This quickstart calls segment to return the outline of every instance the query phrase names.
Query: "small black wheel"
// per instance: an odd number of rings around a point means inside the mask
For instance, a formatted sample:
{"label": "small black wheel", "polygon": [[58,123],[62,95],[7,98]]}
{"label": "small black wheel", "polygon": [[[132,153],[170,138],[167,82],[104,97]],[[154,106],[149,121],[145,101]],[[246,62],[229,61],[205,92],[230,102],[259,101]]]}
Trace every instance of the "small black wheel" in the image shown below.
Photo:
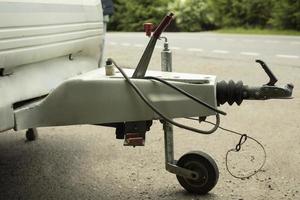
{"label": "small black wheel", "polygon": [[26,133],[26,139],[29,141],[33,141],[37,139],[38,137],[38,132],[36,128],[31,128],[27,130]]}
{"label": "small black wheel", "polygon": [[187,190],[189,192],[198,194],[202,195],[206,194],[211,190],[212,190],[217,183],[218,181],[219,175],[219,171],[217,165],[213,159],[207,154],[203,152],[199,151],[194,151],[188,153],[184,155],[178,160],[177,165],[177,166],[197,172],[199,174],[199,178],[196,180],[189,179],[181,176],[177,175],[177,178],[181,186]]}

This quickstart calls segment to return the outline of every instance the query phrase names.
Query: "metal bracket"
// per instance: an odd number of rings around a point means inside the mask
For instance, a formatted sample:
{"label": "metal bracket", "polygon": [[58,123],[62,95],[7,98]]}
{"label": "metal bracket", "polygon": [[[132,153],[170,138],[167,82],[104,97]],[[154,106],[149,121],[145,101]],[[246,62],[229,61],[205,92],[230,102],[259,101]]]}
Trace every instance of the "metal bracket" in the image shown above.
{"label": "metal bracket", "polygon": [[165,148],[165,166],[167,171],[174,174],[185,177],[189,179],[196,180],[198,179],[199,175],[197,172],[180,167],[176,165],[177,161],[174,160],[174,150],[173,133],[173,129],[172,125],[167,122],[163,121],[162,120],[164,132]]}
{"label": "metal bracket", "polygon": [[186,169],[178,166],[175,164],[167,163],[166,166],[166,170],[171,173],[176,174],[176,175],[184,177],[189,179],[196,180],[199,178],[199,174],[198,173],[191,170]]}

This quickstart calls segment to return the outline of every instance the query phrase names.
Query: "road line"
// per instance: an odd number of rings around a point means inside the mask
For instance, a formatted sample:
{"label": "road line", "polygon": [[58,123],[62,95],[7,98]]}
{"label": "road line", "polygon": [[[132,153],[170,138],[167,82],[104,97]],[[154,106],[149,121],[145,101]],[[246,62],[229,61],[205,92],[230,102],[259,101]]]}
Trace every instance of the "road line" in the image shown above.
{"label": "road line", "polygon": [[216,41],[218,39],[216,38],[211,37],[207,37],[204,39],[212,41]]}
{"label": "road line", "polygon": [[235,39],[227,38],[225,39],[224,40],[224,41],[228,41],[231,42],[235,41]]}
{"label": "road line", "polygon": [[224,54],[228,54],[229,52],[230,51],[222,50],[214,50],[211,52],[215,53]]}
{"label": "road line", "polygon": [[266,42],[264,43],[275,44],[280,42],[276,40],[267,40],[263,42]]}
{"label": "road line", "polygon": [[143,48],[144,46],[145,45],[139,44],[134,44],[134,47]]}
{"label": "road line", "polygon": [[203,49],[195,48],[188,48],[187,51],[196,52],[203,52]]}
{"label": "road line", "polygon": [[291,44],[296,45],[300,45],[300,42],[291,42]]}
{"label": "road line", "polygon": [[175,47],[170,47],[171,50],[180,50],[182,48],[178,47],[174,46]]}
{"label": "road line", "polygon": [[251,42],[254,42],[256,40],[248,39],[244,39],[241,41],[249,43]]}
{"label": "road line", "polygon": [[118,44],[115,42],[109,42],[109,45],[113,45],[114,46]]}
{"label": "road line", "polygon": [[163,47],[159,45],[155,46],[156,49],[163,49]]}
{"label": "road line", "polygon": [[285,55],[279,54],[275,56],[277,57],[284,58],[297,59],[299,58],[299,56],[293,55]]}
{"label": "road line", "polygon": [[257,56],[261,54],[254,52],[253,52],[240,52],[241,55],[252,56]]}
{"label": "road line", "polygon": [[131,44],[129,43],[121,43],[122,46],[131,46]]}

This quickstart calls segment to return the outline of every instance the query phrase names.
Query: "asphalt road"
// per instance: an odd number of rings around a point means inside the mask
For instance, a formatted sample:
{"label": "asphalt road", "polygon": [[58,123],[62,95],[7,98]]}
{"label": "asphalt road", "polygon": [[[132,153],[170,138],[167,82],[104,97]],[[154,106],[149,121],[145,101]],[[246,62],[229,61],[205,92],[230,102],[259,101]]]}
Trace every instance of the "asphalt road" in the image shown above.
{"label": "asphalt road", "polygon": [[[296,36],[262,36],[240,35],[225,34],[203,33],[167,33],[166,36],[168,37],[171,49],[180,52],[186,52],[192,54],[194,53],[203,57],[222,58],[236,60],[243,60],[243,61],[251,59],[258,58],[265,60],[271,63],[283,65],[300,67],[300,38]],[[140,33],[113,33],[108,34],[107,41],[108,46],[114,46],[138,48],[144,48],[148,41],[144,35]],[[157,44],[157,49],[162,48],[162,42]]]}
{"label": "asphalt road", "polygon": [[[215,74],[219,80],[226,79],[243,80],[245,84],[254,85],[262,85],[268,81],[267,77],[254,61],[258,58],[265,60],[277,76],[280,84],[292,82],[295,86],[294,99],[290,100],[275,100],[256,102],[244,102],[240,107],[227,105],[220,107],[229,114],[222,118],[222,126],[246,133],[256,138],[264,144],[267,152],[267,162],[263,170],[250,179],[240,180],[231,177],[226,170],[224,157],[227,150],[233,148],[238,141],[238,137],[228,134],[221,130],[212,135],[199,135],[175,128],[176,159],[190,150],[201,150],[210,154],[217,162],[220,172],[220,178],[216,187],[207,196],[197,196],[189,194],[182,189],[174,176],[164,170],[164,157],[163,134],[161,124],[156,121],[147,135],[146,147],[140,148],[131,148],[122,146],[122,141],[115,140],[114,129],[86,125],[80,126],[41,128],[39,141],[31,142],[25,142],[24,131],[17,132],[9,131],[0,134],[0,199],[169,199],[198,199],[213,200],[236,199],[300,199],[300,118],[299,114],[300,108],[300,37],[266,36],[241,36],[205,33],[201,34],[197,33],[171,33],[167,35],[173,48],[173,63],[174,71],[192,73]],[[142,33],[108,33],[106,56],[114,58],[122,67],[135,67],[147,41]],[[263,158],[261,149],[254,143],[250,141],[244,145],[241,153],[230,155],[229,164],[234,173],[244,175],[259,166]],[[154,53],[149,69],[160,69],[160,47]],[[199,125],[185,120],[180,121],[199,128]]]}

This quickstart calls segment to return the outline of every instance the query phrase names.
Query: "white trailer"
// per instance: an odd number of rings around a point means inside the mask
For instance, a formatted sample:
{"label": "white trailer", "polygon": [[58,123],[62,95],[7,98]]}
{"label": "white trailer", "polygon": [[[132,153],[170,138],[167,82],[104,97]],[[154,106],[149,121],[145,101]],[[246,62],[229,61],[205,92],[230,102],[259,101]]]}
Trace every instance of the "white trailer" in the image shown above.
{"label": "white trailer", "polygon": [[[217,82],[215,76],[178,73],[171,72],[171,53],[165,40],[165,48],[162,53],[162,70],[170,72],[152,71],[146,71],[157,40],[162,39],[161,34],[172,19],[173,14],[167,15],[152,35],[151,28],[147,27],[147,35],[151,37],[142,57],[135,70],[131,69],[121,69],[114,60],[108,58],[105,69],[99,65],[103,55],[104,36],[105,30],[102,6],[100,0],[14,0],[10,1],[0,0],[0,132],[11,129],[18,130],[27,129],[27,139],[34,141],[38,127],[60,126],[82,124],[88,124],[115,127],[117,139],[125,139],[125,145],[131,146],[144,145],[145,134],[150,128],[153,120],[159,120],[164,124],[166,160],[166,170],[176,174],[181,185],[188,191],[200,194],[208,193],[216,184],[219,176],[217,165],[211,157],[201,152],[191,152],[180,158],[178,162],[174,160],[173,149],[173,137],[172,124],[199,133],[208,134],[214,132],[218,127],[220,121],[219,114],[226,114],[217,107],[227,102],[231,105],[236,102],[239,106],[244,99],[264,100],[272,98],[291,98],[293,85],[289,84],[283,87],[275,86],[277,79],[263,61],[258,61],[271,79],[266,85],[255,87],[244,86],[242,82]],[[173,118],[198,117],[200,122],[215,114],[217,121],[213,129],[209,131],[200,130],[177,123]]]}

